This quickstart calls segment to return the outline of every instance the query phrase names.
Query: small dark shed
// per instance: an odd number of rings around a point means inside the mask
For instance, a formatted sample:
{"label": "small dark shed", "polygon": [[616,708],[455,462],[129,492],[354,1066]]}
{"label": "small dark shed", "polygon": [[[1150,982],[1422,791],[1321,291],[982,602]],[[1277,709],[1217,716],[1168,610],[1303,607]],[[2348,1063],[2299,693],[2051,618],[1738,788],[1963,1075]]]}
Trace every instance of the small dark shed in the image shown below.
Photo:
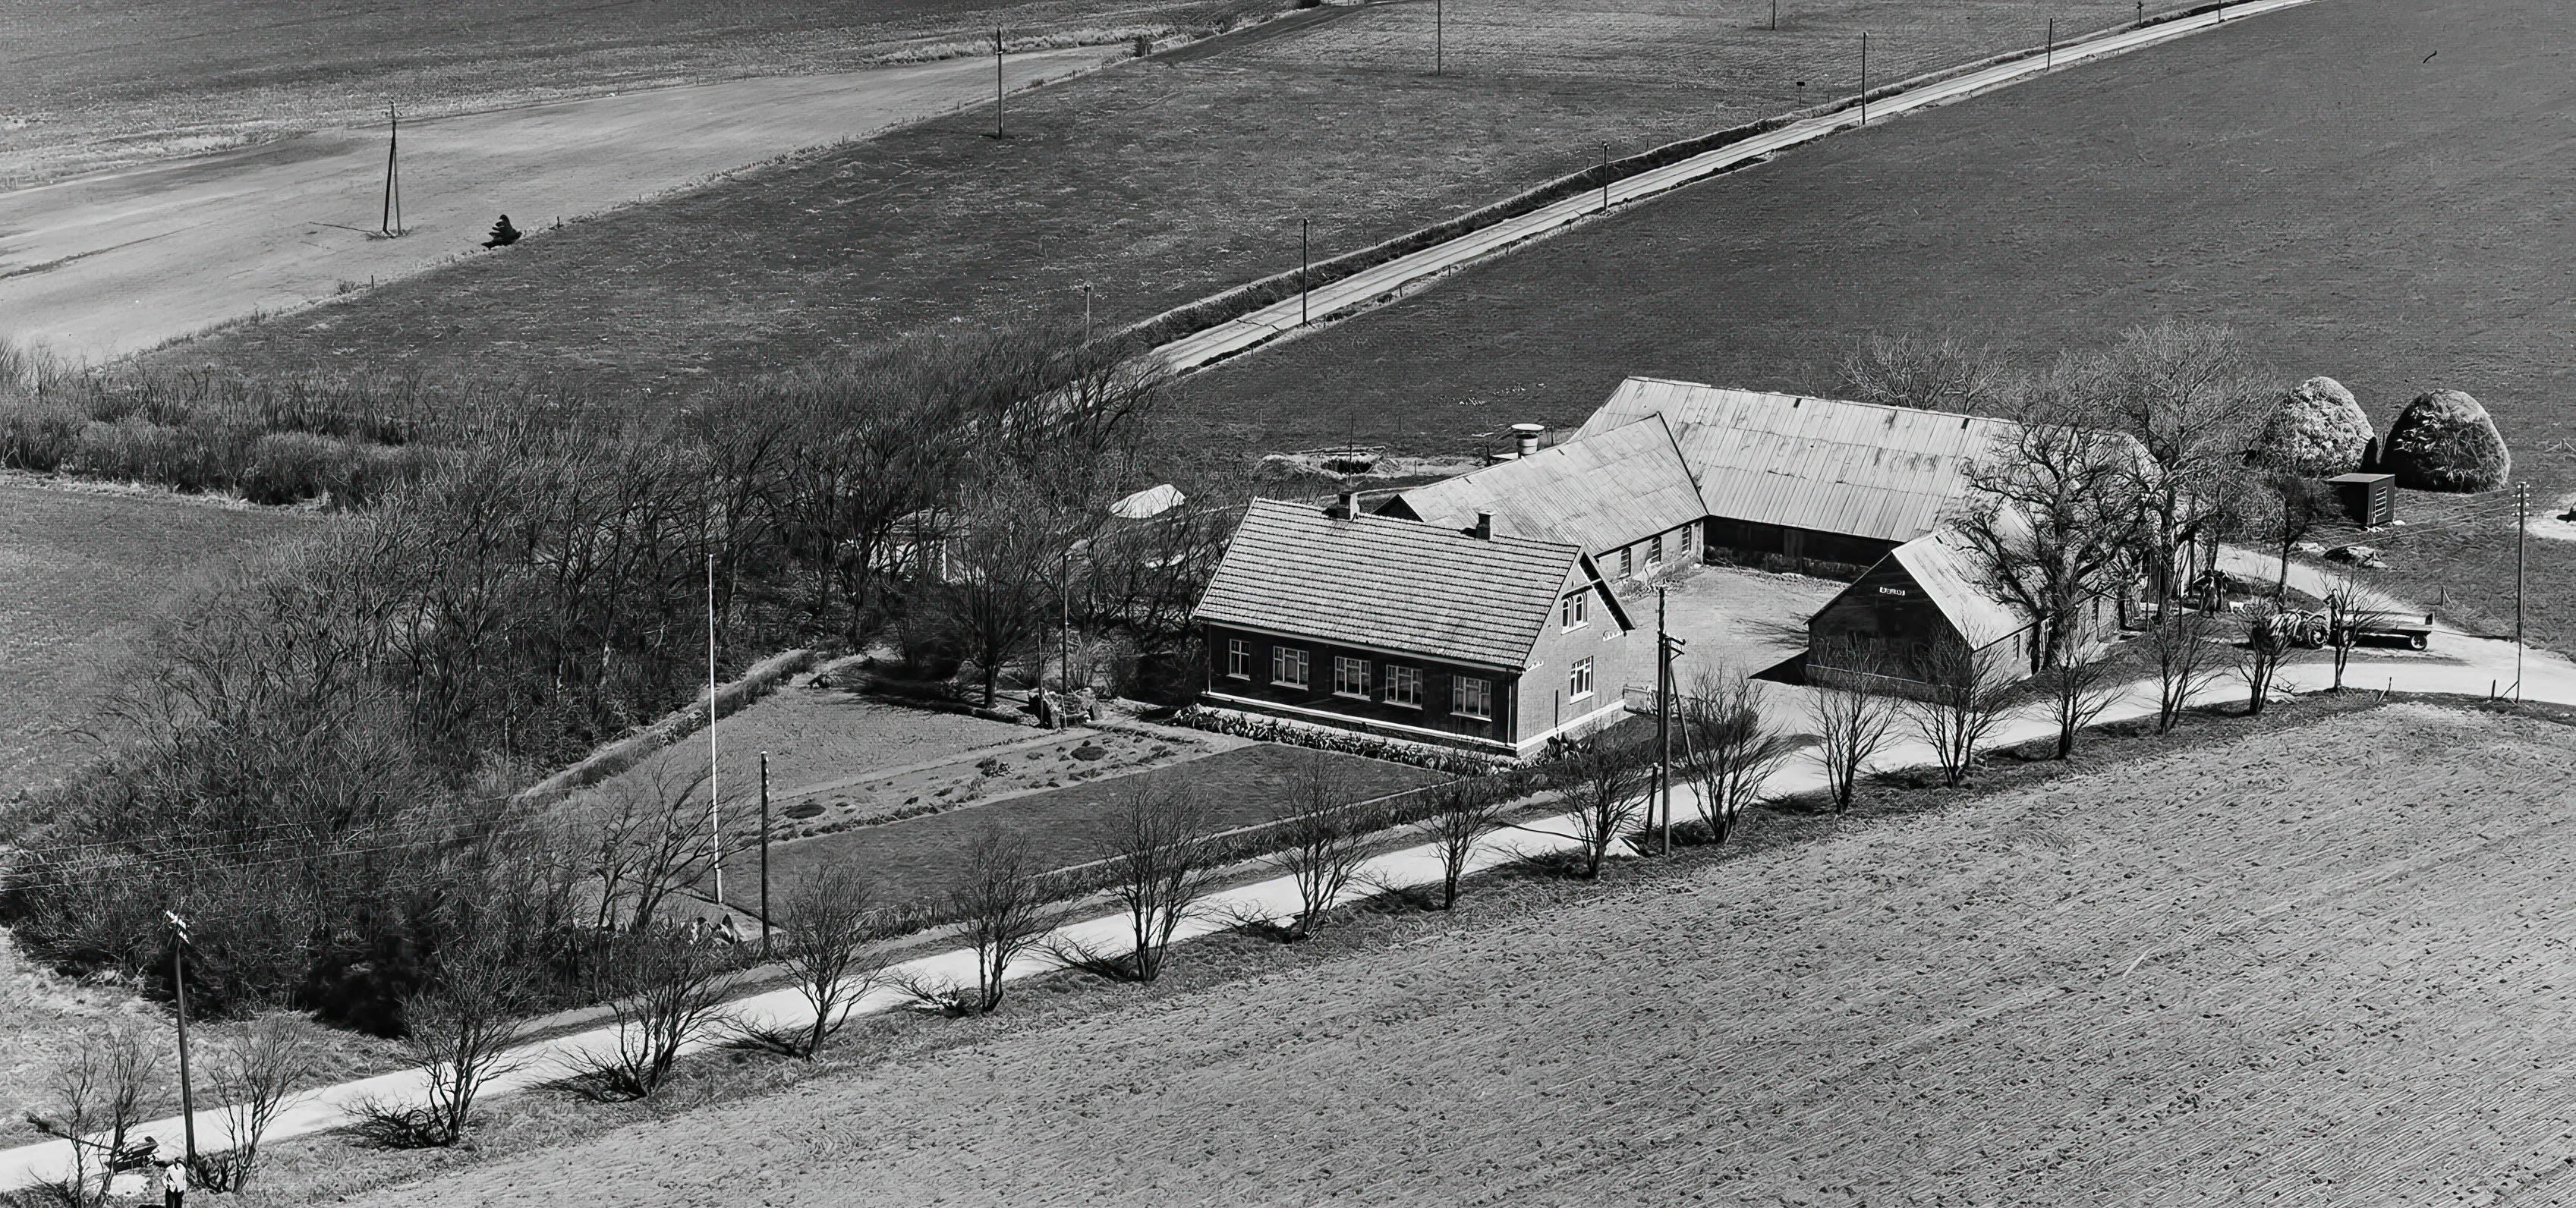
{"label": "small dark shed", "polygon": [[2327,479],[2346,515],[2366,530],[2384,526],[2394,521],[2395,476],[2387,473],[2348,473]]}

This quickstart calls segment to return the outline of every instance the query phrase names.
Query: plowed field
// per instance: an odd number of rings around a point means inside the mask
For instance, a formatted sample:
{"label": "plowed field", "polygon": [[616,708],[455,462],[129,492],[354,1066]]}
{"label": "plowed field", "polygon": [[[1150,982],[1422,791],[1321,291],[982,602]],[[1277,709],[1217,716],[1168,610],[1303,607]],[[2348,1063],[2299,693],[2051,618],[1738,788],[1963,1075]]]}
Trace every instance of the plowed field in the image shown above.
{"label": "plowed field", "polygon": [[2565,727],[2402,705],[2009,791],[1936,815],[1889,820],[1496,924],[998,1039],[759,1101],[683,1116],[372,1197],[383,1204],[1667,1204],[1674,1203],[1929,1204],[2444,1203],[2498,1192],[2556,1203],[2576,1149],[2572,937],[2576,937],[2576,804]]}

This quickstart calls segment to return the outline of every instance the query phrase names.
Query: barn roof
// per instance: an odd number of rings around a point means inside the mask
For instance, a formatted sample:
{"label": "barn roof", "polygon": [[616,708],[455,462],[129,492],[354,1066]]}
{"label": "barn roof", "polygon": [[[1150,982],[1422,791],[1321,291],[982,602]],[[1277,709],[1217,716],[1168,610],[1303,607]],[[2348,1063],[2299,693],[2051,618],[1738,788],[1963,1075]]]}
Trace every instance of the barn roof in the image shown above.
{"label": "barn roof", "polygon": [[2031,623],[1981,583],[1974,554],[1944,530],[1900,545],[1889,553],[1972,649],[1983,649],[2028,627]]}
{"label": "barn roof", "polygon": [[1596,554],[1695,522],[1709,515],[1665,420],[1650,414],[1633,423],[1582,436],[1535,453],[1404,492],[1389,504],[1390,514],[1409,514],[1428,524],[1457,528],[1473,527],[1478,513],[1490,513],[1498,533],[1571,543]]}
{"label": "barn roof", "polygon": [[1503,534],[1486,541],[1455,529],[1380,516],[1335,517],[1316,505],[1257,499],[1250,506],[1193,614],[1197,620],[1433,658],[1512,669],[1525,668],[1533,645],[1552,616],[1563,584],[1579,567],[1598,580],[1578,546]]}
{"label": "barn roof", "polygon": [[1966,468],[2016,429],[2010,421],[1863,403],[1746,391],[1636,376],[1627,380],[1580,428],[1578,438],[1615,430],[1652,415],[1663,416],[1712,516],[1902,542],[1930,534],[1967,486]]}

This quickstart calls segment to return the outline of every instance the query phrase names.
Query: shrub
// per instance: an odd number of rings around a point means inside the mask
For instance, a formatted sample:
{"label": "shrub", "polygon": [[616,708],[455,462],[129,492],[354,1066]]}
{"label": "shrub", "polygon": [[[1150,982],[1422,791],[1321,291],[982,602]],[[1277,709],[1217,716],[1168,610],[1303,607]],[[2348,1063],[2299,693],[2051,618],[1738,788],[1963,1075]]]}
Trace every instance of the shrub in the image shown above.
{"label": "shrub", "polygon": [[2367,415],[2348,389],[2330,377],[2316,376],[2301,382],[2279,400],[2261,432],[2255,458],[2266,466],[2305,477],[2320,478],[2361,470],[2375,432]]}
{"label": "shrub", "polygon": [[2390,427],[2382,467],[2396,476],[2398,486],[2418,490],[2471,493],[2498,489],[2510,478],[2510,454],[2484,408],[2466,392],[2445,389],[2427,393],[2414,400]]}
{"label": "shrub", "polygon": [[47,473],[58,470],[75,452],[85,420],[76,410],[51,399],[14,402],[0,417],[0,467]]}
{"label": "shrub", "polygon": [[253,503],[273,505],[292,504],[319,497],[329,491],[334,482],[344,477],[350,464],[357,460],[342,442],[329,437],[302,432],[282,432],[261,436],[252,448],[249,470],[240,485],[244,497]]}

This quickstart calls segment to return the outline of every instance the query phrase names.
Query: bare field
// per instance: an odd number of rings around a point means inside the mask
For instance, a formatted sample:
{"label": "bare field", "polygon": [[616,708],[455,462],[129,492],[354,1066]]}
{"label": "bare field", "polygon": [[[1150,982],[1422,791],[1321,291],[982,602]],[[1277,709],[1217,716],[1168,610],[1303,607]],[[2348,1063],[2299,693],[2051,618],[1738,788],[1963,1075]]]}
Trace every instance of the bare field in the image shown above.
{"label": "bare field", "polygon": [[2576,1099],[2558,1056],[2576,1039],[2566,968],[2576,908],[2559,889],[2576,870],[2563,725],[2401,704],[2058,778],[1930,815],[1848,823],[1841,835],[1692,868],[1492,924],[1044,1026],[1004,1029],[980,1043],[492,1163],[359,1200],[426,1204],[1217,1203],[2017,1203],[2431,1203],[2521,1192],[2514,1202],[2561,1201]]}
{"label": "bare field", "polygon": [[633,90],[749,77],[844,71],[1004,25],[1019,39],[1215,20],[1244,9],[1239,0],[1202,0],[1140,5],[1078,0],[873,0],[862,7],[828,0],[622,0],[532,0],[503,7],[270,0],[171,0],[145,5],[108,0],[48,0],[0,7],[0,186],[163,157],[234,148],[305,130],[379,122],[390,99],[416,118],[479,111]]}
{"label": "bare field", "polygon": [[11,478],[0,482],[0,814],[18,791],[55,780],[92,750],[79,734],[126,641],[192,581],[221,571],[315,521],[302,513],[242,507],[152,493],[53,488]]}
{"label": "bare field", "polygon": [[[2383,428],[2414,395],[2443,385],[2468,390],[2488,407],[2543,502],[2576,487],[2576,362],[2568,344],[2570,243],[2558,233],[2576,206],[2575,134],[2554,118],[2576,98],[2561,46],[2528,35],[2562,14],[2541,0],[2447,7],[2399,0],[2337,0],[2265,16],[1816,144],[1771,163],[1728,174],[1453,276],[1425,292],[1201,375],[1194,404],[1209,427],[1262,423],[1288,446],[1352,439],[1440,453],[1513,421],[1577,423],[1629,373],[1814,394],[1837,390],[1836,360],[1870,331],[1946,331],[2034,361],[2112,341],[2124,327],[2171,318],[2228,322],[2289,379],[2327,373],[2351,387]],[[2448,602],[2462,621],[2491,634],[2512,629],[2511,511],[2486,500],[2477,521],[2396,538],[2391,591]],[[2563,592],[2534,591],[2528,619],[2534,639],[2566,650],[2576,643],[2576,611]],[[2576,579],[2576,548],[2533,542],[2531,583]],[[2444,503],[2415,518],[2453,520],[2459,509]]]}

